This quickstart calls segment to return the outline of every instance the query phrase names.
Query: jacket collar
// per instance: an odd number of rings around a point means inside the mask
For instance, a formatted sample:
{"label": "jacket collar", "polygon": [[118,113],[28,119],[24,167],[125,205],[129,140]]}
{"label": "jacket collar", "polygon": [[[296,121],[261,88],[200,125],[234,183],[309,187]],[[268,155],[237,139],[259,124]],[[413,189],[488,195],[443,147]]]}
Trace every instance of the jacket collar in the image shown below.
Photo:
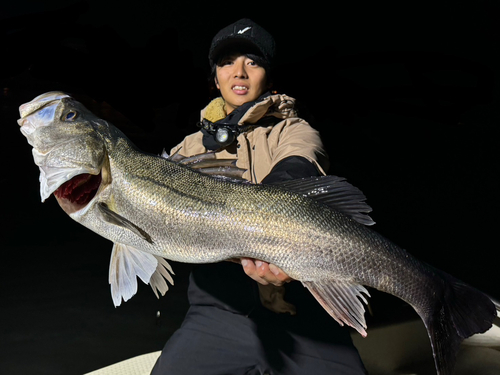
{"label": "jacket collar", "polygon": [[217,107],[225,104],[218,99],[220,98],[215,99],[207,106],[202,119],[198,124],[203,134],[203,143],[205,147],[210,150],[216,150],[221,148],[221,145],[216,141],[214,136],[218,129],[225,128],[234,133],[235,138],[240,134],[250,130],[258,126],[267,126],[274,125],[280,120],[272,116],[258,116],[257,121],[248,123],[247,121],[242,121],[243,117],[247,117],[248,112],[253,108],[266,100],[272,93],[266,92],[254,101],[246,103],[235,109],[228,115],[217,121],[211,121],[206,117],[215,118],[220,111]]}

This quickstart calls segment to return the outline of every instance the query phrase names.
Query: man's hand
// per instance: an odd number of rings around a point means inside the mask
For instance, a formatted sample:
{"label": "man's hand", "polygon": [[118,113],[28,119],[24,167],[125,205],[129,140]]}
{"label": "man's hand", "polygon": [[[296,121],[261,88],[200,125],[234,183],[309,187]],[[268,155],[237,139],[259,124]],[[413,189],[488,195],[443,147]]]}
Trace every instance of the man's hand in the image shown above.
{"label": "man's hand", "polygon": [[244,271],[249,277],[263,285],[272,284],[276,286],[281,286],[285,283],[292,281],[292,279],[282,270],[278,267],[272,264],[267,263],[262,261],[249,258],[242,258],[241,261]]}

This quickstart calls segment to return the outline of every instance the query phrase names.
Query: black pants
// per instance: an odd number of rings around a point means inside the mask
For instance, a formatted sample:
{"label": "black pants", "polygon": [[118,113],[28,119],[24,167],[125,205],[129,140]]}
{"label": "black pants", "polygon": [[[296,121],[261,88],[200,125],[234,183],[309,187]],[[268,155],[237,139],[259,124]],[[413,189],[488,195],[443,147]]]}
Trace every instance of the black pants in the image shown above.
{"label": "black pants", "polygon": [[302,335],[308,331],[294,326],[294,317],[281,314],[275,314],[264,309],[254,312],[249,317],[212,306],[191,306],[180,329],[176,331],[165,346],[153,370],[151,375],[254,375],[258,374],[279,375],[333,375],[360,375],[366,372],[356,349],[352,344],[348,330],[341,327],[330,332],[323,332],[328,340],[318,339],[319,335]]}

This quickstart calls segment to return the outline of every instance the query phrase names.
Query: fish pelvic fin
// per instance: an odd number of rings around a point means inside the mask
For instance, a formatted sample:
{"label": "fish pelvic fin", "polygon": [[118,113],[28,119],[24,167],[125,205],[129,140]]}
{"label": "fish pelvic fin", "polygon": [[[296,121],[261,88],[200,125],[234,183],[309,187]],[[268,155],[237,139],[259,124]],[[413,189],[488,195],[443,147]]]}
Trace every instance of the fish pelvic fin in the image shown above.
{"label": "fish pelvic fin", "polygon": [[175,285],[171,274],[174,275],[174,273],[171,267],[165,259],[161,257],[155,255],[157,262],[157,266],[156,270],[151,277],[149,283],[153,291],[157,298],[159,298],[158,291],[163,297],[169,289],[167,281],[172,285]]}
{"label": "fish pelvic fin", "polygon": [[491,328],[493,321],[497,315],[496,307],[487,295],[443,272],[442,276],[445,282],[443,296],[436,299],[434,307],[428,314],[417,311],[421,317],[427,329],[431,343],[437,375],[451,375],[455,366],[457,355],[461,344],[464,339],[478,333],[482,333]]}
{"label": "fish pelvic fin", "polygon": [[363,337],[367,336],[366,330],[367,326],[364,316],[365,311],[363,303],[367,305],[367,299],[363,294],[369,297],[369,293],[364,286],[358,284],[345,281],[331,280],[323,280],[319,281],[304,281],[303,283],[327,312],[342,326],[345,324],[353,328],[360,333]]}
{"label": "fish pelvic fin", "polygon": [[126,302],[137,292],[137,276],[146,284],[150,284],[156,296],[159,298],[158,291],[163,295],[169,290],[166,280],[173,285],[173,281],[170,273],[174,274],[169,264],[162,258],[123,244],[115,243],[112,252],[109,273],[109,281],[113,302],[116,307],[120,305],[122,300]]}

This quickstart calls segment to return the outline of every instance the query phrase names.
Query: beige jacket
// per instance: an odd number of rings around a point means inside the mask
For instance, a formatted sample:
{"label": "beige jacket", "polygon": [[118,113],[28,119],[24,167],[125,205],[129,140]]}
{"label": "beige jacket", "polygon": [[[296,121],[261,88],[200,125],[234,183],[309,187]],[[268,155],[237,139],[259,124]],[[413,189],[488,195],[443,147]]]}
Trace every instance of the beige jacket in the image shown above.
{"label": "beige jacket", "polygon": [[[328,159],[318,132],[314,129],[304,120],[298,117],[295,108],[295,100],[285,95],[275,94],[267,97],[250,108],[240,120],[239,124],[254,124],[265,115],[271,115],[281,120],[275,126],[257,127],[247,132],[240,134],[237,138],[237,155],[232,154],[226,150],[216,151],[216,157],[222,159],[232,159],[237,158],[236,166],[246,170],[242,177],[254,183],[260,183],[269,173],[278,162],[290,156],[300,156],[305,158],[315,165],[321,173],[325,174],[328,167]],[[202,141],[203,133],[199,131],[188,136],[178,145],[171,150],[171,155],[179,150],[179,154],[186,156],[191,156],[208,152]],[[223,98],[216,98],[205,108],[201,112],[201,117],[214,122],[226,117]]]}

